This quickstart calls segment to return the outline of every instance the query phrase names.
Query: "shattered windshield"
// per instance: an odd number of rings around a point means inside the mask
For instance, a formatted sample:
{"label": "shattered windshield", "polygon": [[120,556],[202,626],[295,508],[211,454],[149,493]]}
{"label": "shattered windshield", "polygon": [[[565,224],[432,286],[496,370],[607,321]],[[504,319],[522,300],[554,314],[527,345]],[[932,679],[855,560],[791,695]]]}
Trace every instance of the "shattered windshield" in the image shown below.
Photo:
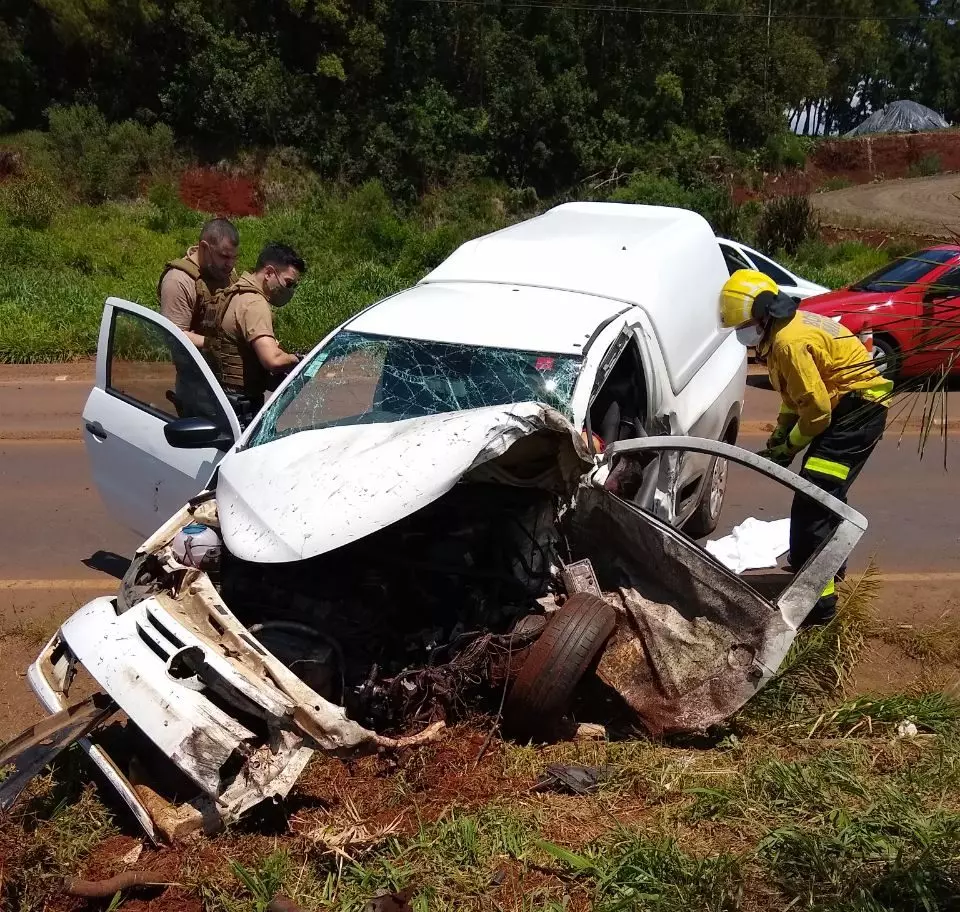
{"label": "shattered windshield", "polygon": [[569,404],[582,359],[574,355],[559,355],[377,336],[343,331],[317,353],[284,391],[268,407],[248,446],[259,445],[300,431],[365,423],[382,423],[449,412],[530,401],[540,401],[570,416]]}

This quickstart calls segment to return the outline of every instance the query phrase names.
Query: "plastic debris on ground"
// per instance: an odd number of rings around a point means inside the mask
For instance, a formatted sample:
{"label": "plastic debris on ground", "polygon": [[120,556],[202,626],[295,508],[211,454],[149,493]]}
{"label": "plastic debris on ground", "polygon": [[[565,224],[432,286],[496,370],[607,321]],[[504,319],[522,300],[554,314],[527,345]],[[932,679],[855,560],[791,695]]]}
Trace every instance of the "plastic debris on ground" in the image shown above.
{"label": "plastic debris on ground", "polygon": [[734,528],[730,534],[718,540],[707,542],[705,546],[708,553],[733,572],[739,574],[749,570],[776,567],[779,559],[789,548],[790,518],[772,521],[763,521],[750,517]]}
{"label": "plastic debris on ground", "polygon": [[547,766],[537,783],[533,787],[534,792],[545,792],[549,791],[570,794],[589,794],[596,791],[607,776],[608,770],[604,767],[591,767],[579,765],[553,764]]}

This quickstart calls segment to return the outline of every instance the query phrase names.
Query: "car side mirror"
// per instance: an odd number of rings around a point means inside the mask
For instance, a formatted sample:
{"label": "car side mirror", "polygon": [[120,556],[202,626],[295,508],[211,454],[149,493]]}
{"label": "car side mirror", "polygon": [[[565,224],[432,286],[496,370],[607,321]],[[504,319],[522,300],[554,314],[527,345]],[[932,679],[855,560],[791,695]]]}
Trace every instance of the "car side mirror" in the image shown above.
{"label": "car side mirror", "polygon": [[225,451],[231,448],[235,442],[232,435],[206,418],[183,418],[167,423],[164,427],[164,435],[167,442],[172,447],[182,449],[195,449],[214,448],[218,450]]}

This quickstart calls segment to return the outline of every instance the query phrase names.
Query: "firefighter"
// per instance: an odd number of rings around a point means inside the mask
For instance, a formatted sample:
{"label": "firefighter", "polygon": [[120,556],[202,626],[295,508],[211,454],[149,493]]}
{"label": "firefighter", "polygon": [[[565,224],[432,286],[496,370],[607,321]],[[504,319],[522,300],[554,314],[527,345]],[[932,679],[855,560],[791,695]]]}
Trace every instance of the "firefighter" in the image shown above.
{"label": "firefighter", "polygon": [[[880,375],[861,340],[835,320],[798,309],[796,300],[780,292],[774,280],[754,270],[738,270],[726,281],[721,294],[721,321],[724,327],[736,329],[743,344],[755,347],[758,359],[766,364],[772,387],[780,393],[782,402],[775,429],[760,454],[786,468],[806,449],[799,475],[846,503],[848,491],[884,432],[893,383]],[[799,494],[794,497],[791,513],[789,562],[798,572],[835,529],[837,522],[815,502]],[[806,623],[827,623],[835,614],[837,598],[834,584],[845,574],[842,567],[824,590]]]}

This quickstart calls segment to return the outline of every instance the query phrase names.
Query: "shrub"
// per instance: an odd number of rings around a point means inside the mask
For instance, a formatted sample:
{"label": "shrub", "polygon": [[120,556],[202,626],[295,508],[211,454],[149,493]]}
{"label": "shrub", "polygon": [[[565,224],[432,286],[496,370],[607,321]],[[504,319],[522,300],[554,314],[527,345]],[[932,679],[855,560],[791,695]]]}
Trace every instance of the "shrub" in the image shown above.
{"label": "shrub", "polygon": [[11,225],[19,228],[42,229],[48,227],[60,203],[60,195],[51,180],[41,173],[33,172],[10,181],[3,186],[0,195],[0,208]]}
{"label": "shrub", "polygon": [[774,171],[789,169],[801,169],[805,166],[810,146],[810,139],[791,133],[781,133],[770,137],[767,141],[761,154],[761,161],[765,170]]}
{"label": "shrub", "polygon": [[674,179],[647,172],[638,172],[631,176],[628,182],[611,193],[609,199],[614,202],[630,203],[690,208],[693,195]]}
{"label": "shrub", "polygon": [[115,198],[129,197],[136,194],[141,176],[172,171],[175,157],[172,130],[162,123],[149,128],[132,120],[109,125],[101,112],[92,106],[75,105],[70,107],[53,107],[48,112],[49,131],[47,140],[64,180],[74,188],[84,200],[96,203]]}
{"label": "shrub", "polygon": [[819,222],[807,196],[797,195],[777,198],[770,201],[766,204],[760,217],[757,230],[757,243],[763,249],[774,251],[784,250],[793,255],[804,241],[816,234],[819,228]]}
{"label": "shrub", "polygon": [[148,192],[147,225],[154,231],[165,233],[173,229],[199,226],[202,216],[185,205],[180,197],[176,186],[169,182],[161,181],[152,185]]}
{"label": "shrub", "polygon": [[932,176],[943,172],[942,162],[940,156],[935,153],[927,153],[910,165],[908,172],[909,177],[919,177]]}
{"label": "shrub", "polygon": [[320,191],[320,183],[318,175],[310,168],[305,156],[301,151],[290,147],[281,147],[268,153],[262,165],[260,176],[260,187],[266,209],[281,207],[299,207]]}
{"label": "shrub", "polygon": [[731,233],[728,228],[737,221],[738,211],[725,187],[715,183],[701,183],[691,187],[684,186],[675,179],[647,172],[638,172],[624,185],[614,190],[608,197],[611,201],[617,202],[667,206],[682,208],[697,212],[707,219],[718,233]]}

